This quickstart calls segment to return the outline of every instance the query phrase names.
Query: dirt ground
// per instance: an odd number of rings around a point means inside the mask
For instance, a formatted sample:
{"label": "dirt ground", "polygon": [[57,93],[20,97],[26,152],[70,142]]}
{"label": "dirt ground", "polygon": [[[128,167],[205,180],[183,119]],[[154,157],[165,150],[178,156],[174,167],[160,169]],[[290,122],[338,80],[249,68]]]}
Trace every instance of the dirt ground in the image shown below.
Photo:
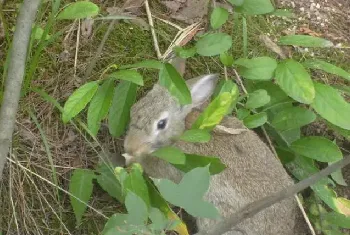
{"label": "dirt ground", "polygon": [[[58,200],[54,193],[56,188],[48,183],[52,178],[48,154],[52,156],[57,172],[59,185],[67,190],[72,170],[76,168],[93,168],[99,160],[98,155],[102,147],[109,150],[113,156],[119,156],[123,151],[122,146],[123,138],[115,139],[110,137],[107,128],[103,127],[98,136],[99,144],[81,133],[79,128],[62,124],[59,111],[51,104],[33,92],[21,101],[11,153],[12,163],[8,163],[5,171],[4,180],[0,185],[0,229],[6,234],[16,234],[17,230],[24,234],[70,234],[70,230],[77,234],[92,234],[92,231],[101,231],[105,220],[89,209],[85,216],[81,227],[75,228],[74,215],[70,208],[69,198],[64,192]],[[282,29],[280,32],[273,31],[271,36],[276,38],[285,33],[309,29],[308,33],[315,33],[334,42],[339,48],[331,51],[314,50],[315,56],[329,59],[350,72],[350,57],[349,52],[350,38],[350,0],[280,0],[275,2],[277,7],[293,9],[297,16],[293,20],[271,17],[267,25],[271,28],[270,24]],[[92,36],[86,38],[82,37],[79,47],[79,54],[76,68],[75,63],[76,34],[78,27],[71,22],[59,26],[65,29],[65,39],[45,50],[39,64],[38,77],[33,83],[39,86],[62,105],[72,91],[84,83],[83,75],[109,24],[103,24],[93,28]],[[101,60],[100,59],[92,76],[97,78],[109,64],[128,64],[144,59],[156,59],[149,30],[134,25],[120,24],[115,27],[104,48]],[[120,210],[120,205],[96,186],[90,205],[108,216]],[[321,135],[337,140],[347,155],[350,151],[350,142],[336,134],[320,122],[306,128],[303,132],[309,135]],[[158,23],[156,24],[161,50],[166,49],[176,32],[167,25]],[[196,75],[211,68],[215,70],[216,63],[209,60],[192,60],[187,74]],[[13,26],[16,6],[12,1],[7,1],[5,12],[11,26]],[[249,50],[256,54],[266,53],[257,38],[251,37]],[[146,80],[145,90],[149,88],[156,75],[155,73],[143,71]],[[350,198],[350,187],[338,186],[337,191],[340,196]],[[114,4],[112,0],[97,0],[93,1],[104,9]],[[44,134],[40,134],[38,127],[28,113],[28,106],[38,119]],[[346,181],[350,186],[350,165],[342,170]],[[165,17],[171,13],[162,9],[151,9],[159,16]],[[345,83],[340,80],[322,75],[322,79],[330,83]],[[260,24],[250,26],[253,32],[256,28],[261,33],[271,33],[265,28],[260,28]],[[236,37],[237,43],[234,47],[241,48],[240,36]],[[49,154],[43,143],[44,138],[50,147]],[[5,53],[0,49],[0,57]],[[0,48],[5,45],[3,41]],[[145,18],[145,13],[140,16]]]}

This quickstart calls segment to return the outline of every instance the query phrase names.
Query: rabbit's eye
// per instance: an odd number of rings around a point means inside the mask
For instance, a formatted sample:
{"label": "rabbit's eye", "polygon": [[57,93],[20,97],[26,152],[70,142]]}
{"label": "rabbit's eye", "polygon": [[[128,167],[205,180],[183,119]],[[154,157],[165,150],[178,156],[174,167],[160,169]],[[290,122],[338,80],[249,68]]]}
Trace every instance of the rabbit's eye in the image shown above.
{"label": "rabbit's eye", "polygon": [[157,125],[157,129],[160,130],[166,129],[165,128],[167,123],[167,119],[163,119],[159,121],[158,121]]}

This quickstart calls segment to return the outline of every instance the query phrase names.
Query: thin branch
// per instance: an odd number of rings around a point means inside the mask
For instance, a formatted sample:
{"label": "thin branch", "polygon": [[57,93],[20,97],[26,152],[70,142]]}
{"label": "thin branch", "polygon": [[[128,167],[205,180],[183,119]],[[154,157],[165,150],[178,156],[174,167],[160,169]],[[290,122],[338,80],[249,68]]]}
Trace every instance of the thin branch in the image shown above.
{"label": "thin branch", "polygon": [[77,68],[78,55],[79,49],[80,39],[81,27],[81,23],[79,19],[78,22],[78,28],[77,33],[76,48],[75,54],[74,67],[74,76],[76,76]]}
{"label": "thin branch", "polygon": [[158,42],[157,37],[155,32],[153,20],[149,5],[148,0],[145,0],[145,7],[148,19],[148,20],[150,27],[153,40],[154,46],[156,53],[158,59],[161,59],[162,55],[160,51]]}
{"label": "thin branch", "polygon": [[41,1],[39,0],[24,0],[20,10],[13,39],[12,54],[9,63],[8,75],[6,81],[4,95],[0,113],[0,181],[2,178],[2,173],[8,153],[9,147],[12,141],[12,137],[20,95],[23,80],[25,71],[25,64],[27,55],[27,51],[31,35],[32,25],[34,22],[37,11]]}
{"label": "thin branch", "polygon": [[243,83],[243,82],[240,77],[236,70],[237,69],[233,69],[234,72],[237,80],[242,89],[245,94],[249,94],[248,93]]}
{"label": "thin branch", "polygon": [[264,209],[268,208],[274,204],[279,202],[294,195],[303,190],[316,183],[323,178],[340,169],[349,164],[350,164],[350,154],[341,160],[331,165],[317,173],[298,183],[290,187],[284,189],[270,196],[265,197],[257,201],[251,203],[241,209],[227,218],[215,225],[214,228],[209,231],[201,231],[196,235],[220,235],[225,233],[229,231],[244,220],[253,216]]}

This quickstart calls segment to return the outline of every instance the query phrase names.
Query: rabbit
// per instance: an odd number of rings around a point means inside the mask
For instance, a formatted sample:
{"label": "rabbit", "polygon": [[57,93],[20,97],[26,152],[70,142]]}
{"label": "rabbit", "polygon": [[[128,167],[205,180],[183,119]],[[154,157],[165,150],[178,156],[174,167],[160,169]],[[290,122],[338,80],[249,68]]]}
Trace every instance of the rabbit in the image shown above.
{"label": "rabbit", "polygon": [[[141,164],[146,174],[154,178],[166,178],[178,184],[184,174],[169,163],[156,157],[151,156],[152,152],[163,146],[174,145],[186,153],[219,157],[227,166],[224,171],[211,177],[209,189],[204,198],[218,208],[220,215],[224,218],[234,213],[245,205],[276,192],[294,183],[281,164],[268,147],[251,129],[236,135],[213,132],[210,142],[204,143],[192,143],[176,140],[185,131],[186,121],[193,119],[193,115],[199,107],[206,103],[212,94],[219,76],[215,74],[207,74],[186,81],[192,97],[192,104],[182,105],[169,93],[167,89],[158,84],[154,85],[153,89],[131,107],[129,128],[124,141],[126,165],[136,162]],[[307,234],[299,231],[298,214],[298,206],[293,198],[289,198],[266,209],[241,223],[225,235],[284,235]],[[242,122],[233,116],[225,116],[220,124],[228,128],[241,129],[245,128]],[[196,222],[199,231],[206,231],[219,221],[197,217]]]}

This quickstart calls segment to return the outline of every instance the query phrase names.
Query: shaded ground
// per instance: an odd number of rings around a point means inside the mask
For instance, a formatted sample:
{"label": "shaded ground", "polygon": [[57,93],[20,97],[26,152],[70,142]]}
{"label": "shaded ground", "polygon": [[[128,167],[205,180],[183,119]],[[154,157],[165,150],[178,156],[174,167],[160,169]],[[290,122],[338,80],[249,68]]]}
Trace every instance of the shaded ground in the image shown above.
{"label": "shaded ground", "polygon": [[[68,183],[73,168],[93,168],[99,160],[98,155],[102,146],[117,156],[122,152],[122,139],[110,139],[107,128],[102,128],[98,137],[99,143],[96,143],[77,128],[71,125],[63,125],[60,119],[60,112],[51,104],[41,98],[38,94],[32,92],[22,99],[17,121],[11,157],[13,162],[6,166],[4,179],[0,186],[0,230],[5,234],[45,234],[95,234],[103,228],[105,220],[90,209],[86,214],[79,228],[75,228],[75,219],[69,203],[69,197],[64,193],[59,193],[59,199],[55,193],[57,189],[46,181],[53,181],[48,155],[52,156],[57,172],[59,186],[68,191]],[[265,55],[276,56],[257,39],[260,34],[269,34],[273,40],[289,29],[299,32],[301,28],[306,28],[344,46],[350,45],[350,1],[346,0],[331,1],[313,0],[296,0],[292,1],[279,1],[278,6],[291,7],[297,12],[297,18],[293,20],[270,17],[248,17],[249,48],[250,56]],[[46,49],[41,57],[34,85],[39,86],[62,105],[72,91],[84,83],[83,76],[90,60],[108,27],[108,22],[98,22],[93,27],[93,34],[88,38],[81,37],[76,68],[74,59],[78,27],[70,22],[64,22],[56,26],[56,30],[64,28],[64,37]],[[115,28],[107,41],[100,59],[90,80],[96,80],[107,66],[113,64],[122,65],[146,59],[156,58],[150,32],[132,24],[120,23]],[[348,49],[318,49],[305,52],[304,56],[315,56],[329,60],[349,71],[350,67]],[[115,200],[95,186],[94,198],[90,201],[90,205],[108,216],[121,209]],[[208,71],[216,72],[222,70],[215,59],[194,58],[189,61],[187,76],[195,76]],[[237,58],[242,56],[242,28],[231,19],[224,28],[232,34],[234,39],[233,56]],[[175,29],[159,21],[155,21],[161,49],[165,51],[176,33]],[[334,139],[335,134],[322,124],[318,123],[307,128],[305,132],[309,134],[324,135]],[[19,1],[7,1],[4,13],[8,20],[9,28],[13,26],[16,13],[16,5]],[[166,19],[170,13],[156,1],[151,1],[152,14]],[[142,71],[146,81],[144,89],[139,92],[139,96],[150,87],[156,76],[154,72]],[[341,79],[320,73],[319,78],[328,83],[345,83]],[[2,69],[7,42],[2,39],[0,50],[1,59],[0,64]],[[27,112],[32,112],[38,119],[44,134],[40,135],[38,128]],[[104,11],[113,6],[113,1],[96,1]],[[340,195],[350,198],[350,187],[339,187],[338,191]],[[349,142],[340,136],[336,136],[345,150],[349,150]],[[343,170],[346,180],[350,185],[350,167]],[[47,140],[50,151],[45,150],[43,139]],[[140,16],[146,19],[143,12]]]}

